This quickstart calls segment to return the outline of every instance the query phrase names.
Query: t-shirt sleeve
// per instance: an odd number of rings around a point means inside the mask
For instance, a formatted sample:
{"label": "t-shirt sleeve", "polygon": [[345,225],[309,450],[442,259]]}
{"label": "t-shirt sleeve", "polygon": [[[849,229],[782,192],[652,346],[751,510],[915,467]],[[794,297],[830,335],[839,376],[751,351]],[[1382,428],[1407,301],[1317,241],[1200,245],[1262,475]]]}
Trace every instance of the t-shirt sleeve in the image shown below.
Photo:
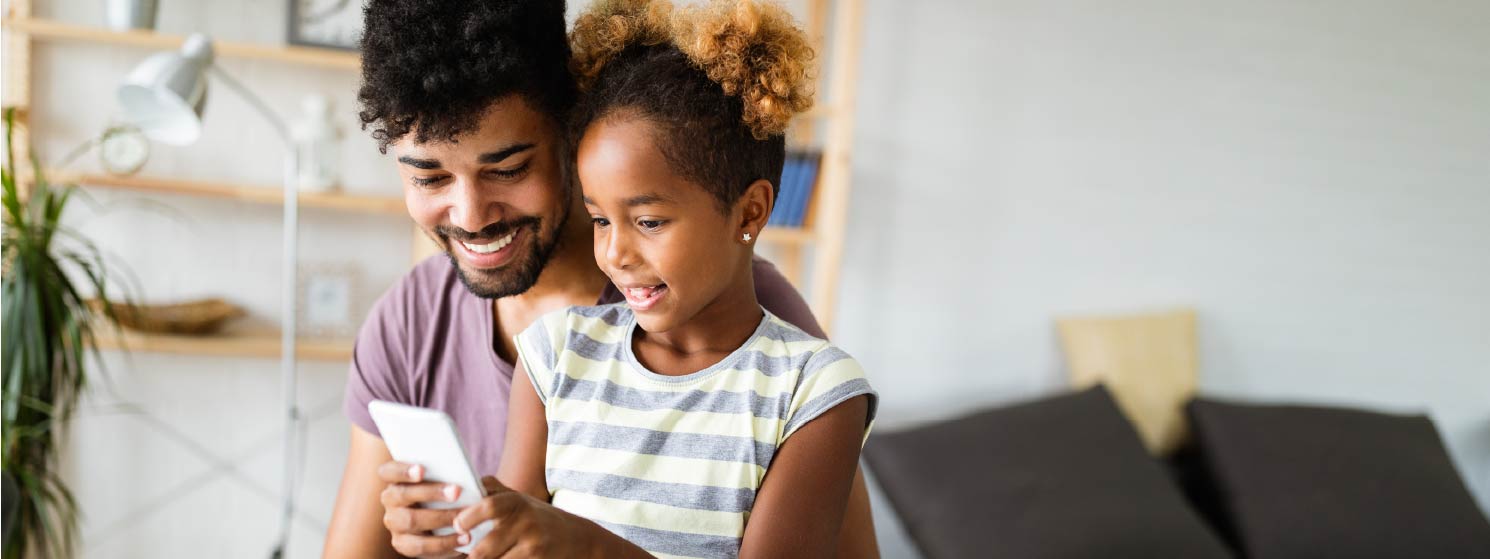
{"label": "t-shirt sleeve", "polygon": [[804,366],[789,407],[787,421],[781,437],[782,443],[804,425],[840,404],[854,397],[865,395],[869,396],[869,407],[863,435],[866,441],[877,410],[878,396],[868,382],[859,363],[845,352],[835,347],[829,347],[813,355]]}
{"label": "t-shirt sleeve", "polygon": [[404,300],[409,290],[403,285],[387,292],[374,307],[360,329],[353,348],[344,401],[344,412],[352,424],[374,435],[380,434],[367,409],[368,403],[375,399],[407,404],[413,404],[409,389],[407,352],[409,348]]}
{"label": "t-shirt sleeve", "polygon": [[556,364],[566,338],[566,325],[571,312],[567,308],[543,316],[514,338],[519,362],[526,372],[541,402],[547,407],[556,379]]}
{"label": "t-shirt sleeve", "polygon": [[826,335],[803,298],[793,285],[781,274],[774,264],[763,258],[755,257],[753,264],[754,282],[758,300],[764,309],[816,338],[827,339]]}

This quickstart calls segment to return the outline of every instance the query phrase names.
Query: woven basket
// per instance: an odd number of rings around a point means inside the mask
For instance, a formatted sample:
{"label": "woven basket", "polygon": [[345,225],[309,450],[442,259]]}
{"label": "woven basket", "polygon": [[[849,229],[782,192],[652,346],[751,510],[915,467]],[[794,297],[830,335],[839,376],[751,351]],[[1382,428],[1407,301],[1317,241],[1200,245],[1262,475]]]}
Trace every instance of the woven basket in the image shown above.
{"label": "woven basket", "polygon": [[[113,306],[119,325],[133,330],[152,333],[203,335],[215,332],[227,321],[247,314],[243,309],[220,298],[210,298],[173,304],[141,305],[127,305],[115,302]],[[103,303],[96,299],[89,301],[96,311],[102,311]]]}

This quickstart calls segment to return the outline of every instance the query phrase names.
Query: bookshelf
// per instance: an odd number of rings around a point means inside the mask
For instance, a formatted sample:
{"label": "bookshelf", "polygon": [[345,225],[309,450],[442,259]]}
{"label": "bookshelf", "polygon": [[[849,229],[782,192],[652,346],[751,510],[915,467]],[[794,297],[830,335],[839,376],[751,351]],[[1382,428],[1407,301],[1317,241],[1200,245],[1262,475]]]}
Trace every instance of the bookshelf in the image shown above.
{"label": "bookshelf", "polygon": [[[783,273],[808,296],[808,302],[823,328],[831,333],[837,309],[837,293],[846,234],[847,208],[851,193],[852,146],[862,24],[863,0],[808,0],[806,21],[807,31],[822,64],[819,75],[825,80],[827,97],[818,96],[814,108],[799,118],[790,133],[789,143],[799,147],[812,146],[821,153],[816,183],[806,208],[805,222],[800,229],[783,232],[792,242],[777,244],[775,260]],[[810,284],[805,284],[804,267],[811,269]],[[771,237],[769,226],[762,236],[763,240]],[[810,259],[804,250],[812,250]]]}
{"label": "bookshelf", "polygon": [[[186,37],[145,31],[119,31],[33,18],[31,0],[12,1],[0,24],[6,32],[4,54],[4,105],[17,107],[16,157],[28,160],[29,138],[37,127],[29,118],[32,95],[33,42],[44,41],[108,45],[152,51],[179,48]],[[280,356],[280,332],[270,329],[230,329],[210,336],[169,335],[103,328],[97,330],[100,349],[108,350],[217,357],[276,358]],[[224,182],[135,175],[123,176],[71,172],[55,169],[43,171],[55,182],[77,184],[85,188],[200,197],[275,206],[283,203],[283,193],[278,185],[249,185]],[[213,41],[214,54],[222,58],[250,59],[344,71],[353,76],[360,68],[360,58],[356,53],[304,47]],[[298,198],[301,207],[393,216],[407,216],[402,197],[356,194],[345,192],[301,192]],[[352,339],[298,338],[295,353],[303,360],[345,362],[351,358]]]}
{"label": "bookshelf", "polygon": [[[99,349],[110,350],[124,349],[132,352],[141,352],[224,357],[277,358],[281,355],[280,336],[277,331],[265,331],[233,332],[204,336],[150,334],[124,330],[116,335],[112,332],[100,330],[98,334]],[[302,338],[296,342],[296,356],[304,360],[345,362],[351,360],[353,340],[337,340]]]}
{"label": "bookshelf", "polygon": [[[52,40],[117,45],[153,50],[166,50],[178,48],[186,37],[145,31],[117,31],[20,16],[6,16],[3,21],[4,27],[16,34],[39,40]],[[263,45],[222,41],[213,41],[213,48],[216,55],[228,58],[254,59],[345,70],[354,72],[360,70],[360,57],[355,53],[305,47]]]}
{"label": "bookshelf", "polygon": [[[269,205],[282,205],[284,198],[283,192],[278,186],[264,185],[245,185],[228,183],[139,176],[118,176],[102,174],[72,173],[54,170],[46,175],[57,182],[75,184],[88,188],[206,197]],[[304,207],[400,216],[407,214],[402,197],[351,194],[343,192],[300,192],[298,198],[299,205]]]}

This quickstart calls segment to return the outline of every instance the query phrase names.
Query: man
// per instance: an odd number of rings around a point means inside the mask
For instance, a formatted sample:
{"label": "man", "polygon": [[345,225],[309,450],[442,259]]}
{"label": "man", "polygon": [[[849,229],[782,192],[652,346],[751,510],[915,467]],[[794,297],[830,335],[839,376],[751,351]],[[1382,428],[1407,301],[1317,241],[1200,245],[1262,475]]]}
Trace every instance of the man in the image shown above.
{"label": "man", "polygon": [[[593,260],[591,225],[570,184],[571,156],[563,124],[577,94],[567,67],[570,52],[564,32],[564,3],[551,1],[453,2],[446,0],[370,0],[365,11],[361,118],[385,152],[390,148],[396,157],[411,217],[446,254],[422,262],[378,302],[358,336],[348,381],[346,411],[352,423],[350,450],[325,547],[326,557],[454,556],[460,535],[433,536],[432,529],[450,526],[459,510],[419,509],[417,503],[453,498],[442,484],[420,483],[420,467],[393,462],[366,410],[367,401],[381,399],[440,409],[452,416],[480,476],[496,473],[505,436],[507,405],[515,350],[511,339],[544,313],[569,305],[621,300]],[[769,263],[758,259],[754,271],[759,300],[772,312],[814,334],[822,332],[800,297]],[[861,475],[856,477],[840,540],[840,557],[878,556],[866,489]]]}

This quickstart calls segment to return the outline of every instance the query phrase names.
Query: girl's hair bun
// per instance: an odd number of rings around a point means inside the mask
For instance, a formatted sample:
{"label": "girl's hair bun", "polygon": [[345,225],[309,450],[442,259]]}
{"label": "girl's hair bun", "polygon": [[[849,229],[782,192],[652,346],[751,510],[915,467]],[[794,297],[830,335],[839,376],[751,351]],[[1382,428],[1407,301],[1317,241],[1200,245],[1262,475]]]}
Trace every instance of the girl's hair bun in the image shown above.
{"label": "girl's hair bun", "polygon": [[672,44],[727,94],[742,101],[742,120],[757,140],[783,135],[792,116],[811,108],[813,95],[813,48],[784,7],[774,3],[759,3],[754,0],[718,0],[676,9],[666,0],[601,0],[577,20],[571,33],[572,69],[582,91],[589,90],[607,63],[630,47]]}
{"label": "girl's hair bun", "polygon": [[805,111],[812,105],[812,63],[814,52],[807,38],[784,7],[775,3],[758,3],[753,0],[716,0],[706,4],[684,7],[673,19],[673,41],[682,52],[714,81],[720,84],[727,95],[738,96],[743,104],[743,120],[758,140],[783,134],[792,116]]}

